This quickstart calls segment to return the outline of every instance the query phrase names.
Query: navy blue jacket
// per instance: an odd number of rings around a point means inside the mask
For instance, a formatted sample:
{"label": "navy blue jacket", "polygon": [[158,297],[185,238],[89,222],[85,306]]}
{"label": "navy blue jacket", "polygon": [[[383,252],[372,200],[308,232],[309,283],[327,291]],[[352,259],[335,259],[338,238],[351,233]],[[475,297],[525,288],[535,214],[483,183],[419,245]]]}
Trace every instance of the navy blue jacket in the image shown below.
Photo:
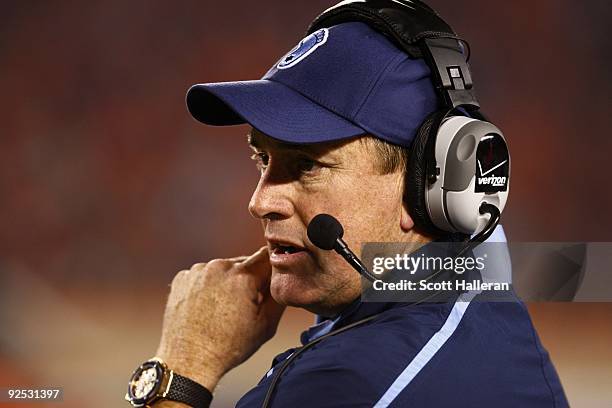
{"label": "navy blue jacket", "polygon": [[[306,344],[332,329],[342,327],[372,314],[383,312],[374,320],[323,340],[296,358],[283,374],[275,390],[271,407],[512,407],[568,407],[567,401],[555,369],[533,326],[523,302],[479,302],[476,296],[473,300],[411,305],[404,303],[363,303],[357,300],[334,321],[325,321],[302,333],[302,343]],[[256,386],[239,400],[236,407],[245,408],[260,407],[275,371],[295,349],[291,349],[275,357],[271,369]]]}

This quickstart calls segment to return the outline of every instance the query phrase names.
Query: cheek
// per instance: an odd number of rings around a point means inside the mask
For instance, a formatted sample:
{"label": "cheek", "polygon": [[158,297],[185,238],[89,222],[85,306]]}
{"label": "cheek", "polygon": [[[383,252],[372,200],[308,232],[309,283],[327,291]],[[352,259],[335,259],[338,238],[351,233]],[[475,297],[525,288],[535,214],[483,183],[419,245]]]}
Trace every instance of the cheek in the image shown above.
{"label": "cheek", "polygon": [[361,245],[366,242],[395,241],[399,240],[402,198],[401,191],[397,186],[396,178],[389,178],[382,176],[378,181],[351,193],[351,199],[346,195],[342,203],[337,203],[334,208],[338,208],[338,218],[344,226],[345,233],[344,238],[354,252],[361,254]]}
{"label": "cheek", "polygon": [[338,175],[329,179],[324,185],[313,188],[298,188],[295,203],[295,209],[298,216],[306,227],[316,214],[327,213],[337,217],[348,232],[364,225],[375,230],[382,226],[386,227],[391,223],[397,221],[398,226],[402,199],[402,178],[399,174],[379,175],[367,174],[365,169],[345,175]]}

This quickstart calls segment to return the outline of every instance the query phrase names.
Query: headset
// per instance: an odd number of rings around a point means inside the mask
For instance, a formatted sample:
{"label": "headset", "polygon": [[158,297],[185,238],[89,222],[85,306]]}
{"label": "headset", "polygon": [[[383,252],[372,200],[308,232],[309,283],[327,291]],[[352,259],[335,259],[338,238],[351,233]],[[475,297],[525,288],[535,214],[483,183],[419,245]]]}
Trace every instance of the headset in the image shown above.
{"label": "headset", "polygon": [[[419,128],[410,150],[406,174],[406,202],[415,224],[420,230],[435,236],[472,236],[455,256],[460,256],[488,238],[498,223],[509,193],[510,164],[509,151],[502,131],[487,120],[479,109],[468,64],[469,47],[434,10],[420,0],[345,0],[324,11],[309,26],[307,34],[342,23],[357,21],[364,22],[387,37],[412,58],[423,58],[429,67],[442,106],[426,118]],[[271,404],[274,392],[282,374],[299,355],[325,339],[376,319],[378,313],[341,328],[333,330],[298,349],[276,369],[261,407],[266,408]],[[417,305],[431,298],[435,293],[410,304]],[[425,279],[434,279],[443,271],[438,271]]]}
{"label": "headset", "polygon": [[471,74],[467,62],[469,58],[469,47],[433,9],[420,0],[348,0],[339,3],[323,12],[311,24],[306,34],[341,23],[356,21],[364,22],[384,35],[413,58],[423,58],[431,70],[434,84],[442,106],[427,117],[418,130],[410,150],[406,175],[406,203],[417,228],[434,236],[443,236],[453,233],[473,235],[487,230],[483,240],[491,233],[490,221],[503,211],[509,194],[510,162],[509,151],[501,130],[485,119],[475,95]]}

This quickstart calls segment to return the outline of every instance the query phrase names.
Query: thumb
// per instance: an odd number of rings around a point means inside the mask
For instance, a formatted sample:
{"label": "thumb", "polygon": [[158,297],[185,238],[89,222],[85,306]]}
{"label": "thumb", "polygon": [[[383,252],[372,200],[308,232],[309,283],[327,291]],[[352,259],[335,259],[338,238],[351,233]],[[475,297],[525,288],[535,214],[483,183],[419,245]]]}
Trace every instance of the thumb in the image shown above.
{"label": "thumb", "polygon": [[263,311],[262,316],[265,316],[269,323],[276,327],[280,320],[285,309],[285,305],[278,304],[273,298],[270,293],[271,266],[269,260],[269,254],[267,246],[264,246],[244,261],[243,266],[250,272],[256,274],[261,278],[260,285]]}
{"label": "thumb", "polygon": [[269,259],[269,254],[267,246],[263,246],[257,251],[241,262],[241,266],[250,273],[256,275],[260,276],[264,281],[269,280],[271,273],[271,267]]}

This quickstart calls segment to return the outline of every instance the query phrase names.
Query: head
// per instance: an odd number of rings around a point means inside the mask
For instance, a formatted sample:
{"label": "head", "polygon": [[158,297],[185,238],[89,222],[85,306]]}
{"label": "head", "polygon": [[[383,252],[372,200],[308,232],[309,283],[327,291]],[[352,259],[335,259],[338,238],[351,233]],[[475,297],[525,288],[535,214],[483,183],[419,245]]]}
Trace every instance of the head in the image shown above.
{"label": "head", "polygon": [[293,144],[280,141],[253,129],[248,137],[256,164],[260,172],[260,179],[249,204],[249,212],[261,221],[270,254],[272,268],[271,293],[275,300],[282,304],[301,307],[322,315],[333,315],[360,295],[361,276],[336,253],[319,249],[308,240],[306,232],[309,221],[318,213],[330,213],[344,225],[346,242],[359,256],[363,242],[426,242],[430,238],[415,230],[413,221],[404,200],[404,178],[408,149],[393,145],[368,135],[338,141],[309,144]]}
{"label": "head", "polygon": [[200,121],[212,125],[250,124],[253,129],[249,139],[262,174],[248,207],[252,215],[261,220],[271,254],[272,274],[271,293],[279,303],[301,307],[322,315],[333,315],[360,295],[360,276],[335,252],[317,249],[307,239],[307,227],[311,219],[319,213],[330,213],[344,225],[346,242],[359,256],[362,243],[379,241],[394,242],[419,242],[428,239],[417,232],[403,198],[407,151],[423,121],[439,104],[427,64],[421,59],[412,58],[365,23],[350,22],[319,30],[303,39],[296,47],[283,57],[259,80],[194,85],[188,92],[187,105],[193,116]]}

